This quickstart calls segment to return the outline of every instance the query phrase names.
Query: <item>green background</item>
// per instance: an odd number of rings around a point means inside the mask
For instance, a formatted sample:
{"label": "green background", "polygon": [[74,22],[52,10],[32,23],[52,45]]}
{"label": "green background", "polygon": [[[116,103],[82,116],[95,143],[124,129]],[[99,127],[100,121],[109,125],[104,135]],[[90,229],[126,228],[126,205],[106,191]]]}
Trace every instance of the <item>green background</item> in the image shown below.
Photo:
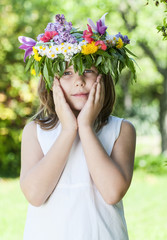
{"label": "green background", "polygon": [[38,79],[24,72],[24,61],[23,63],[24,52],[17,48],[21,45],[18,40],[18,36],[26,36],[35,39],[38,35],[43,32],[48,22],[54,21],[54,15],[59,13],[65,15],[67,21],[71,21],[75,27],[78,27],[83,30],[87,28],[87,18],[91,18],[95,22],[106,12],[108,12],[106,19],[107,30],[109,34],[116,34],[120,31],[123,35],[127,35],[131,40],[130,50],[139,57],[135,59],[139,67],[137,67],[137,82],[132,84],[129,82],[129,74],[125,69],[120,80],[116,87],[117,99],[113,115],[129,119],[135,126],[137,133],[137,147],[135,163],[134,179],[131,186],[124,200],[125,204],[125,210],[130,237],[131,240],[151,239],[162,240],[167,239],[167,231],[165,227],[165,219],[167,218],[165,201],[166,197],[165,188],[167,181],[166,173],[167,173],[166,163],[167,159],[165,152],[161,153],[160,112],[160,103],[161,97],[164,91],[164,72],[167,72],[167,42],[162,40],[161,34],[157,32],[156,27],[161,23],[164,16],[164,5],[155,6],[154,1],[149,1],[149,5],[145,5],[147,1],[124,1],[108,0],[100,1],[96,0],[90,1],[85,0],[77,1],[66,1],[62,0],[54,1],[45,0],[41,1],[34,0],[30,1],[1,0],[0,7],[0,200],[0,239],[8,240],[21,239],[25,222],[27,203],[20,190],[19,184],[20,162],[20,149],[22,130],[29,119],[35,112],[38,105],[37,89]]}

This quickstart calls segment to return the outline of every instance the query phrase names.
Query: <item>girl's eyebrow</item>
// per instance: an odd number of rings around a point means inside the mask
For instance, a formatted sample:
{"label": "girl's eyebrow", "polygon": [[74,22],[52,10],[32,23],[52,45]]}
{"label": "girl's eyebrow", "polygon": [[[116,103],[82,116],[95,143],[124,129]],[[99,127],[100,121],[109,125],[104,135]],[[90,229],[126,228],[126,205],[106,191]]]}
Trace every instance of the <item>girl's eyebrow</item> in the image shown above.
{"label": "girl's eyebrow", "polygon": [[70,67],[65,70],[65,71],[70,70],[74,70],[72,69],[74,68]]}

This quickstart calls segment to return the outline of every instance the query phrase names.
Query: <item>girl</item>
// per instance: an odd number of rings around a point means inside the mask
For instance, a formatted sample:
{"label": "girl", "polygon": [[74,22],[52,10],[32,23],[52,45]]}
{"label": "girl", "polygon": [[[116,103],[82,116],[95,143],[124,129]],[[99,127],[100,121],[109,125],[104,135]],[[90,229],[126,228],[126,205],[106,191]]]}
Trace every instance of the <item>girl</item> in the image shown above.
{"label": "girl", "polygon": [[82,74],[75,70],[75,63],[72,65],[66,63],[66,67],[62,75],[55,74],[52,87],[48,92],[45,78],[41,76],[38,90],[40,101],[40,108],[33,120],[25,126],[22,137],[20,186],[29,203],[28,211],[24,235],[24,240],[118,240],[124,240],[128,239],[128,235],[124,216],[122,200],[130,185],[132,178],[136,139],[135,130],[132,124],[127,120],[113,116],[110,116],[115,102],[115,91],[113,82],[110,73],[100,73],[98,68],[93,65],[89,68],[85,68]]}

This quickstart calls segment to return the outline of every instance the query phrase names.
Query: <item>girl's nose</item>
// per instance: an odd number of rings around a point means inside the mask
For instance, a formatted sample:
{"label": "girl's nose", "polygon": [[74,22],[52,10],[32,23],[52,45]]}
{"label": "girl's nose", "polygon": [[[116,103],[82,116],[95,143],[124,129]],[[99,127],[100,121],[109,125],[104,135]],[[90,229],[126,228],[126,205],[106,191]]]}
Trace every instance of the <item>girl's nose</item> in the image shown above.
{"label": "girl's nose", "polygon": [[75,86],[83,86],[81,87],[85,86],[85,82],[84,77],[77,74],[76,73],[75,80]]}

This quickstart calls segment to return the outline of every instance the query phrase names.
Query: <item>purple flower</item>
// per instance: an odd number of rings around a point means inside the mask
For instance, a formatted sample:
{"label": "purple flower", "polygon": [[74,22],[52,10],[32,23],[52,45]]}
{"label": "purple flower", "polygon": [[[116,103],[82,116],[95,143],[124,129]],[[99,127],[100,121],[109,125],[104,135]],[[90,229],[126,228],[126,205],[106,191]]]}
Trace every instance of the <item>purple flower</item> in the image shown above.
{"label": "purple flower", "polygon": [[76,43],[77,41],[75,37],[71,35],[69,31],[64,31],[60,32],[60,34],[55,36],[53,39],[56,44],[60,44],[64,42],[72,43]]}
{"label": "purple flower", "polygon": [[98,20],[97,23],[97,30],[100,35],[104,35],[105,32],[107,28],[107,26],[103,25],[102,21],[100,20]]}
{"label": "purple flower", "polygon": [[105,18],[106,14],[107,14],[109,13],[105,13],[96,23],[96,27],[95,25],[91,19],[89,18],[88,17],[88,22],[92,29],[99,33],[100,35],[104,35],[105,31],[106,33],[107,26],[105,26]]}
{"label": "purple flower", "polygon": [[36,45],[36,41],[33,39],[28,37],[20,36],[19,35],[18,40],[21,41],[19,42],[24,44],[22,45],[18,48],[25,50],[24,61],[25,63],[25,59],[28,58],[26,57],[32,54],[33,50],[33,49],[32,47]]}
{"label": "purple flower", "polygon": [[129,44],[130,42],[130,40],[129,40],[127,35],[123,36],[120,32],[114,36],[118,37],[116,38],[121,38],[125,44]]}
{"label": "purple flower", "polygon": [[64,24],[65,22],[65,17],[62,13],[62,15],[58,14],[55,16],[55,22],[57,22],[61,24]]}
{"label": "purple flower", "polygon": [[77,43],[77,41],[75,37],[71,35],[70,36],[70,37],[68,41],[68,42],[72,44]]}
{"label": "purple flower", "polygon": [[62,43],[63,41],[63,40],[60,35],[57,35],[53,37],[54,42],[57,44],[57,45]]}
{"label": "purple flower", "polygon": [[45,32],[48,31],[57,31],[57,28],[58,24],[54,23],[48,23],[46,29],[45,27]]}
{"label": "purple flower", "polygon": [[124,43],[126,44],[130,44],[130,40],[129,40],[127,35],[125,35],[123,39]]}
{"label": "purple flower", "polygon": [[57,28],[57,32],[59,33],[63,32],[64,28],[64,25],[58,25]]}
{"label": "purple flower", "polygon": [[72,28],[72,23],[70,22],[65,22],[65,26],[66,30],[70,32]]}

